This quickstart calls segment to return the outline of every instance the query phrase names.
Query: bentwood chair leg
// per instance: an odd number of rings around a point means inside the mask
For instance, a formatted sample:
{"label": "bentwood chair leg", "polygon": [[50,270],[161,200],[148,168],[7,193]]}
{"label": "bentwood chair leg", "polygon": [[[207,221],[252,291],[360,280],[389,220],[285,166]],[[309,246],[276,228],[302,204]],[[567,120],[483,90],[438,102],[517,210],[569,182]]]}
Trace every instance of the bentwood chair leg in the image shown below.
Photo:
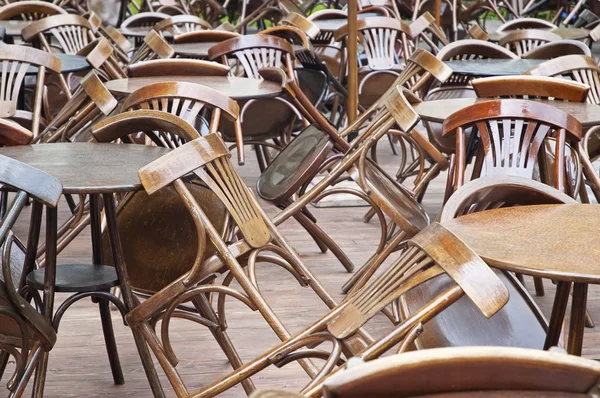
{"label": "bentwood chair leg", "polygon": [[9,396],[9,398],[20,398],[23,394],[33,372],[37,369],[37,365],[40,360],[44,354],[43,348],[37,342],[37,345],[33,347],[28,359],[28,363],[24,373],[22,377],[13,391]]}
{"label": "bentwood chair leg", "polygon": [[[115,384],[120,385],[124,384],[124,378],[120,362],[113,328],[109,303],[107,300],[98,300],[100,316],[108,356],[113,378]],[[97,265],[102,265],[103,261],[102,245],[101,218],[100,199],[98,195],[90,195],[90,216],[93,259],[93,263]]]}
{"label": "bentwood chair leg", "polygon": [[564,319],[570,292],[571,283],[569,282],[559,281],[557,284],[555,297],[549,324],[548,332],[544,346],[544,350],[547,350],[552,347],[557,345],[560,339],[563,321]]}
{"label": "bentwood chair leg", "polygon": [[544,296],[545,294],[543,282],[542,278],[536,277],[534,277],[534,286],[536,294],[536,296]]}
{"label": "bentwood chair leg", "polygon": [[[120,238],[117,225],[116,209],[113,194],[103,194],[103,198],[110,244],[112,254],[114,263],[120,283],[120,287],[125,307],[129,311],[137,305],[132,293],[124,261]],[[131,328],[139,355],[154,396],[164,398],[165,395],[152,360],[148,347],[139,328]]]}
{"label": "bentwood chair leg", "polygon": [[588,285],[584,283],[574,283],[571,315],[568,338],[567,351],[569,354],[574,355],[581,356],[582,350],[584,332],[585,322],[586,305],[587,299]]}
{"label": "bentwood chair leg", "polygon": [[7,365],[9,359],[9,355],[8,353],[4,351],[0,351],[0,381],[1,381]]}
{"label": "bentwood chair leg", "polygon": [[325,247],[330,249],[331,251],[337,258],[348,272],[352,272],[354,270],[354,266],[350,259],[345,254],[339,246],[315,223],[311,220],[303,213],[301,211],[294,213],[294,218],[304,227],[318,244],[321,243],[325,245]]}

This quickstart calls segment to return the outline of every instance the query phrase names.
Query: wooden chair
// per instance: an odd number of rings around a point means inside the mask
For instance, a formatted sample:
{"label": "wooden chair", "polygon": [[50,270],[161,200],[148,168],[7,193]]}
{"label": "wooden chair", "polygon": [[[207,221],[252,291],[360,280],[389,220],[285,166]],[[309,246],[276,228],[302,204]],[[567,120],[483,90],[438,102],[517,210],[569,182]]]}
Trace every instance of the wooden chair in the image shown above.
{"label": "wooden chair", "polygon": [[[254,145],[258,155],[260,170],[264,170],[270,161],[270,156],[267,148],[279,150],[289,142],[295,120],[303,117],[287,98],[278,97],[276,98],[255,100],[240,102],[242,126],[244,143]],[[226,65],[232,65],[231,75],[259,79],[264,79],[259,73],[260,68],[274,67],[281,69],[289,79],[294,76],[293,62],[294,54],[291,44],[280,38],[267,35],[248,35],[218,43],[209,49],[209,60],[219,60]],[[223,133],[225,137],[233,137],[234,133],[231,126],[224,125]],[[268,109],[269,118],[264,117],[265,109]],[[269,144],[266,140],[275,140],[275,145]]]}
{"label": "wooden chair", "polygon": [[191,59],[169,58],[171,59],[155,59],[147,61],[138,62],[129,66],[127,74],[131,77],[171,76],[227,76],[230,70],[229,66],[210,61],[197,60]]}
{"label": "wooden chair", "polygon": [[173,37],[173,44],[193,43],[216,42],[221,42],[233,38],[237,38],[241,36],[239,33],[235,32],[222,31],[214,30],[206,31],[208,30],[202,30],[198,31],[194,31],[180,34]]}
{"label": "wooden chair", "polygon": [[[359,103],[365,107],[371,106],[390,86],[397,77],[402,69],[402,59],[409,54],[406,39],[408,27],[400,21],[394,18],[378,17],[359,19],[357,26],[360,43],[364,49],[364,54],[366,58],[366,65],[359,65]],[[336,41],[345,41],[348,34],[348,26],[346,25],[336,31],[334,37]]]}
{"label": "wooden chair", "polygon": [[123,21],[120,25],[121,28],[144,27],[152,27],[158,23],[166,19],[169,19],[171,16],[167,14],[158,12],[141,12],[131,16]]}
{"label": "wooden chair", "polygon": [[375,398],[391,396],[399,397],[413,397],[417,395],[433,397],[465,396],[527,398],[546,396],[577,397],[592,397],[600,375],[600,368],[596,362],[560,352],[549,352],[522,348],[480,347],[457,347],[436,349],[387,357],[363,364],[356,362],[346,370],[327,380],[321,393],[326,397],[354,398],[368,395]]}
{"label": "wooden chair", "polygon": [[76,55],[84,56],[88,62],[100,76],[107,80],[112,80],[126,78],[127,76],[124,70],[122,69],[114,49],[106,39],[102,38],[93,41],[78,51]]}
{"label": "wooden chair", "polygon": [[451,194],[465,183],[466,147],[465,131],[475,125],[481,138],[471,179],[477,178],[483,175],[516,175],[533,179],[534,166],[546,137],[555,137],[552,151],[555,160],[552,171],[555,188],[564,191],[566,187],[565,143],[569,143],[572,148],[577,148],[582,135],[580,123],[573,117],[549,105],[531,101],[511,99],[489,101],[475,104],[453,114],[446,119],[443,126],[443,136],[450,136],[456,134],[456,156],[454,165],[450,170],[445,201],[447,201]]}
{"label": "wooden chair", "polygon": [[524,73],[526,75],[542,76],[557,77],[561,77],[585,84],[590,85],[590,90],[587,98],[587,102],[596,105],[600,104],[600,70],[592,57],[580,55],[567,55],[565,56],[556,58],[545,62],[535,67]]}
{"label": "wooden chair", "polygon": [[[449,44],[447,37],[443,30],[437,24],[434,18],[430,13],[426,11],[410,24],[408,28],[410,36],[414,42],[414,47],[418,48],[422,39],[430,48],[433,54],[437,55],[441,49]],[[408,48],[411,52],[414,50]]]}
{"label": "wooden chair", "polygon": [[[49,53],[28,47],[12,45],[1,45],[0,50],[0,58],[6,65],[11,64],[11,68],[2,68],[2,81],[8,83],[3,88],[0,100],[0,116],[6,129],[13,131],[27,129],[31,131],[30,136],[37,137],[40,131],[40,127],[45,123],[42,113],[45,82],[47,72],[51,75],[55,76],[60,74],[60,60]],[[31,112],[18,109],[18,101],[28,69],[33,66],[37,68],[37,82],[34,90],[32,108]],[[14,122],[7,120],[12,118]],[[24,131],[19,131],[19,135]]]}
{"label": "wooden chair", "polygon": [[590,88],[588,85],[564,79],[544,77],[545,76],[502,76],[498,77],[481,78],[470,81],[474,90],[478,97],[489,98],[512,98],[535,99],[551,99],[578,102],[585,102]]}
{"label": "wooden chair", "polygon": [[306,49],[310,49],[311,47],[310,41],[307,35],[301,30],[293,26],[283,25],[285,26],[276,26],[268,28],[258,33],[264,35],[269,35],[281,38],[289,42],[290,44],[304,47]]}
{"label": "wooden chair", "polygon": [[515,53],[519,58],[528,52],[544,44],[562,39],[560,36],[554,33],[547,31],[531,29],[514,31],[502,37],[499,43],[501,45]]}
{"label": "wooden chair", "polygon": [[[281,367],[301,358],[320,358],[326,360],[318,373],[301,391],[302,395],[317,396],[328,379],[344,368],[344,363],[351,358],[358,358],[367,361],[377,358],[401,342],[400,352],[412,341],[424,324],[465,295],[469,297],[478,309],[487,317],[493,316],[508,300],[508,291],[490,269],[467,246],[439,224],[433,224],[409,242],[407,248],[387,270],[368,284],[347,297],[344,301],[318,320],[291,338],[244,365],[226,377],[196,391],[185,393],[181,396],[192,397],[217,395],[259,373],[271,365]],[[404,292],[428,280],[446,274],[452,281],[445,291],[423,307],[421,311],[400,323],[382,338],[376,340],[364,334],[361,327]],[[166,312],[163,322],[169,317],[171,308],[186,299],[200,296],[201,290],[190,289],[174,300]],[[163,345],[155,347],[155,354],[160,357],[174,358],[169,362],[177,363],[169,342],[163,340]],[[472,264],[485,283],[466,270],[466,264]],[[311,348],[326,342],[332,344],[331,350]],[[164,358],[160,364],[171,365]]]}
{"label": "wooden chair", "polygon": [[[193,218],[199,237],[197,258],[187,273],[151,297],[133,311],[129,320],[134,328],[140,328],[154,349],[160,345],[148,323],[149,319],[164,310],[168,310],[163,319],[163,329],[167,331],[171,311],[170,304],[185,294],[194,294],[198,289],[219,294],[219,316],[213,320],[221,325],[225,318],[224,295],[231,295],[260,312],[281,339],[286,341],[290,336],[260,293],[255,275],[256,259],[284,267],[303,285],[310,286],[329,307],[334,307],[335,303],[267,217],[232,166],[226,146],[217,134],[207,134],[172,151],[173,157],[164,157],[141,170],[140,175],[148,194],[152,195],[167,186],[172,186],[177,192]],[[228,245],[212,225],[203,211],[191,197],[181,178],[192,172],[219,197],[237,228],[239,238]],[[161,350],[154,352],[178,394],[184,388],[174,366],[172,351],[168,345],[169,354]],[[198,284],[215,274],[230,271],[222,286],[214,284]],[[204,315],[214,313],[211,307],[206,307],[197,296],[191,299],[197,311]],[[217,248],[217,255],[207,259],[203,249],[208,241]],[[236,280],[242,287],[243,292],[237,292],[227,287],[232,280]],[[236,356],[227,355],[235,368],[241,366],[239,359],[234,360]],[[302,359],[300,364],[312,374],[312,367]],[[280,260],[272,258],[267,252],[275,253]],[[251,388],[251,384],[244,383],[245,389]],[[247,266],[248,274],[243,270],[243,265]],[[202,146],[209,151],[200,151]],[[169,339],[166,333],[163,342]]]}
{"label": "wooden chair", "polygon": [[[22,29],[22,36],[25,41],[38,41],[41,48],[48,52],[53,52],[53,47],[66,54],[75,54],[84,47],[94,40],[95,36],[89,23],[85,18],[77,15],[70,14],[68,15],[55,15],[36,21]],[[51,41],[47,40],[51,37]]]}
{"label": "wooden chair", "polygon": [[159,58],[161,59],[172,58],[175,53],[173,49],[164,38],[152,29],[146,36],[143,41],[143,43],[137,50],[131,58],[130,65],[143,61],[153,60]]}
{"label": "wooden chair", "polygon": [[99,19],[95,13],[91,12],[88,20],[92,29],[97,36],[102,37],[109,41],[115,52],[122,66],[129,63],[129,59],[127,55],[132,49],[132,45],[126,37],[122,35],[119,31],[112,26],[104,24],[103,22],[99,24],[90,22],[94,19]]}
{"label": "wooden chair", "polygon": [[19,2],[8,4],[0,8],[0,20],[22,20],[33,21],[42,19],[48,16],[63,14],[67,14],[67,12],[62,8],[51,3],[35,1],[19,1]]}
{"label": "wooden chair", "polygon": [[554,24],[545,20],[537,18],[519,18],[506,22],[496,29],[497,32],[502,32],[515,30],[530,29],[554,29],[559,27]]}
{"label": "wooden chair", "polygon": [[479,25],[475,24],[470,27],[468,32],[471,39],[481,40],[485,41],[489,40],[489,37],[487,33]]}
{"label": "wooden chair", "polygon": [[60,182],[48,174],[2,155],[0,161],[1,166],[0,181],[5,187],[11,187],[17,191],[16,197],[8,211],[3,217],[0,239],[2,250],[2,273],[0,277],[0,357],[0,378],[11,355],[16,363],[14,374],[8,383],[9,397],[21,397],[40,359],[53,348],[56,341],[56,330],[30,302],[33,292],[25,287],[25,277],[28,271],[25,267],[25,258],[35,256],[36,247],[31,241],[26,249],[14,235],[11,230],[29,198],[50,207],[56,207],[62,193],[62,186]]}
{"label": "wooden chair", "polygon": [[309,19],[297,13],[293,12],[289,14],[281,21],[282,25],[286,25],[294,27],[301,30],[307,37],[311,39],[315,39],[320,33],[320,29]]}
{"label": "wooden chair", "polygon": [[163,20],[157,23],[153,26],[153,30],[154,30],[161,34],[164,32],[168,32],[174,37],[181,34],[206,29],[212,29],[211,25],[202,19],[198,17],[190,15],[177,15]]}
{"label": "wooden chair", "polygon": [[558,40],[541,45],[525,53],[520,57],[523,59],[540,59],[547,60],[569,55],[583,55],[591,57],[591,50],[586,44],[576,40],[566,40]]}

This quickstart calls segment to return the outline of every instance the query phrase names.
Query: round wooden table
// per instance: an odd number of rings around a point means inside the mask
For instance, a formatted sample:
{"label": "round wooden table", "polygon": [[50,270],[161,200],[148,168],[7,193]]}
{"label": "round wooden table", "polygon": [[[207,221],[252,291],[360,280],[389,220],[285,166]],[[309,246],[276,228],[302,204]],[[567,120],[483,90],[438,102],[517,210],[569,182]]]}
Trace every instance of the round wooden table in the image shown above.
{"label": "round wooden table", "polygon": [[[545,30],[554,33],[558,35],[563,39],[578,40],[589,38],[590,31],[588,29],[578,28],[572,28],[558,27],[560,28],[538,29],[536,30]],[[499,42],[503,37],[515,30],[507,30],[509,31],[497,32],[493,32],[488,34],[490,41]]]}
{"label": "round wooden table", "polygon": [[[423,120],[439,123],[443,123],[446,118],[455,112],[473,104],[492,100],[488,98],[459,98],[457,99],[447,99],[427,101],[414,105],[414,109]],[[586,103],[581,103],[547,100],[535,100],[535,102],[539,102],[553,106],[575,117],[581,123],[583,127],[591,127],[596,125],[600,125],[600,106]]]}
{"label": "round wooden table", "polygon": [[545,60],[529,59],[479,59],[475,60],[459,60],[445,61],[444,63],[453,70],[453,73],[467,76],[480,77],[505,76],[520,75],[532,68],[546,61]]}
{"label": "round wooden table", "polygon": [[[46,212],[46,256],[45,267],[34,271],[27,276],[28,283],[36,289],[43,288],[46,317],[57,328],[62,315],[73,303],[81,298],[92,296],[100,299],[103,326],[111,323],[108,300],[112,301],[125,313],[136,307],[123,257],[120,237],[118,233],[114,193],[124,193],[142,189],[138,174],[138,170],[167,153],[171,149],[133,144],[83,143],[76,142],[18,146],[0,148],[0,154],[12,158],[41,170],[55,177],[62,183],[64,194],[89,194],[89,202],[91,226],[93,264],[56,265],[57,225],[57,208],[47,207]],[[141,360],[155,396],[164,396],[147,346],[138,328],[132,330]],[[108,337],[105,330],[105,337],[115,384],[123,384],[123,376],[118,360],[114,335]],[[102,257],[102,205],[105,211],[107,228],[114,268],[104,265]],[[54,291],[86,293],[71,296],[53,313]],[[107,285],[120,286],[123,303],[107,292]],[[32,210],[32,214],[40,214],[35,218],[41,223],[41,202],[33,202],[38,208]],[[44,374],[41,378],[43,384],[46,366],[44,361],[41,367]],[[114,364],[112,357],[117,357]],[[32,222],[30,228],[35,228]]]}
{"label": "round wooden table", "polygon": [[595,204],[563,204],[553,205],[523,206],[497,209],[475,213],[456,218],[443,225],[464,241],[491,266],[513,272],[546,278],[558,281],[557,290],[551,317],[545,348],[558,344],[570,290],[574,283],[571,318],[567,349],[570,354],[581,355],[583,337],[588,283],[600,284],[600,247],[597,243],[597,238],[600,234],[600,206]]}
{"label": "round wooden table", "polygon": [[[71,54],[66,54],[56,53],[55,56],[60,59],[61,63],[61,73],[70,73],[82,71],[86,70],[91,68],[91,67],[86,58],[82,56]],[[37,73],[37,67],[30,66],[27,72],[28,75],[35,74]]]}
{"label": "round wooden table", "polygon": [[235,100],[243,100],[263,98],[271,98],[279,95],[282,91],[281,85],[273,82],[256,79],[237,77],[192,76],[158,76],[154,77],[145,77],[113,80],[105,83],[106,88],[112,93],[119,96],[126,96],[138,89],[154,83],[171,81],[178,82],[185,82],[199,84],[214,89]]}

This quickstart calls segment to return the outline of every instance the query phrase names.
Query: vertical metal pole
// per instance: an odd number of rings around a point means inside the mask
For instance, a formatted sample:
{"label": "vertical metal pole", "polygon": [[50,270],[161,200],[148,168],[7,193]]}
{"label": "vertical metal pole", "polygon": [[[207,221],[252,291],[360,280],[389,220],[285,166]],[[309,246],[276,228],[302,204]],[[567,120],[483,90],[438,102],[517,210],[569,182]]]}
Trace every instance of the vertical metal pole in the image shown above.
{"label": "vertical metal pole", "polygon": [[358,10],[357,0],[348,0],[348,27],[347,50],[348,76],[348,97],[347,110],[348,122],[351,124],[356,120],[358,112],[358,54],[357,31],[357,8]]}

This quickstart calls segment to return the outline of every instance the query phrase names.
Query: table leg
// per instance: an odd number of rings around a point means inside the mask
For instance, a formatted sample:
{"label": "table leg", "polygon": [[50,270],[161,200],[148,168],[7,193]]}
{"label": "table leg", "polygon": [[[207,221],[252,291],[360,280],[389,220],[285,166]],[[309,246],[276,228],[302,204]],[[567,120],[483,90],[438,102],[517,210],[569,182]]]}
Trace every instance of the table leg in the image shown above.
{"label": "table leg", "polygon": [[[115,338],[113,328],[109,303],[107,300],[99,299],[98,302],[101,321],[106,347],[113,378],[115,384],[120,385],[124,385],[124,378],[120,362]],[[90,195],[90,214],[93,262],[94,265],[103,265],[101,219],[100,195]]]}
{"label": "table leg", "polygon": [[574,355],[581,356],[582,350],[584,332],[586,313],[586,309],[588,285],[584,283],[574,283],[571,315],[568,338],[567,350],[569,354]]}
{"label": "table leg", "polygon": [[562,324],[564,319],[570,291],[571,284],[570,282],[558,281],[553,307],[550,319],[548,332],[544,346],[545,350],[557,345],[560,339]]}
{"label": "table leg", "polygon": [[[43,314],[50,324],[52,324],[52,320],[54,304],[56,268],[57,252],[57,208],[46,207],[46,249],[45,276],[43,296]],[[32,396],[39,398],[43,397],[47,369],[48,357],[48,353],[45,352],[39,363],[36,373]]]}
{"label": "table leg", "polygon": [[[130,286],[122,252],[120,237],[118,231],[115,205],[113,194],[103,194],[104,205],[111,250],[113,256],[113,260],[120,283],[120,287],[125,307],[129,311],[135,307],[136,305]],[[132,331],[137,348],[147,377],[151,388],[155,397],[165,397],[165,395],[152,360],[148,347],[140,331],[137,327],[133,327]]]}

